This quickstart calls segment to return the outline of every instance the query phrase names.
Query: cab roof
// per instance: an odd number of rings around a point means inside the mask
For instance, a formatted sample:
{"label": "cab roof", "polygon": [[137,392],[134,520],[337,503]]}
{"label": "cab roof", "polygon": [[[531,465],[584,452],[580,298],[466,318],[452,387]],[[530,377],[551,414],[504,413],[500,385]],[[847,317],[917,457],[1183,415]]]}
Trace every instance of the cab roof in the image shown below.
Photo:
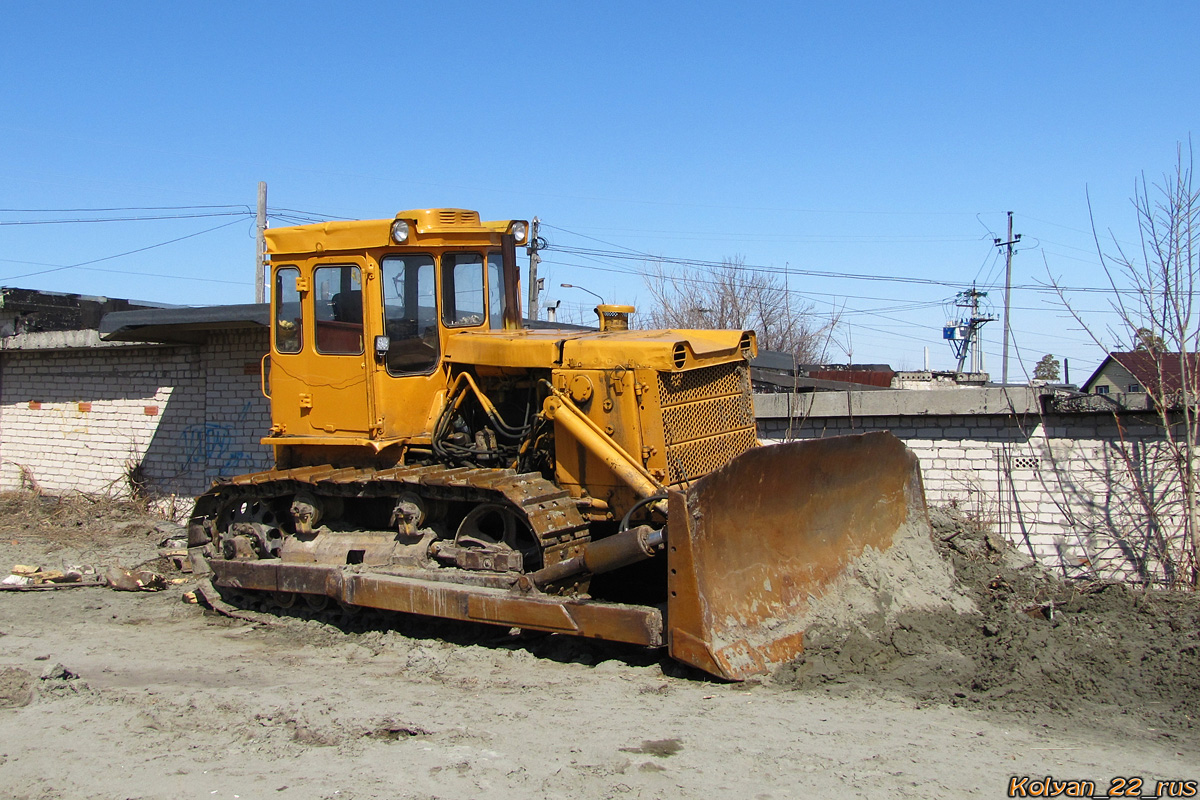
{"label": "cab roof", "polygon": [[470,244],[499,245],[501,236],[511,230],[514,220],[481,221],[477,211],[453,208],[399,211],[393,219],[331,221],[307,225],[267,229],[265,235],[268,254],[320,253],[326,251],[358,251],[391,245],[390,232],[394,220],[410,221],[410,237],[407,246],[450,246]]}

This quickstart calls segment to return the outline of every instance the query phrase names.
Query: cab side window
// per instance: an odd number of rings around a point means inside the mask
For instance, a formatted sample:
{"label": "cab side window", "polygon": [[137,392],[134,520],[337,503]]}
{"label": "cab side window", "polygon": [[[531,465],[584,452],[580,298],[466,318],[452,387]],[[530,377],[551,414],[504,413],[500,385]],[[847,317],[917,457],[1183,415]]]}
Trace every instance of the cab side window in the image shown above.
{"label": "cab side window", "polygon": [[297,290],[297,281],[300,273],[296,267],[283,267],[276,271],[275,301],[276,305],[275,317],[273,329],[276,352],[289,354],[300,353],[303,341],[303,323],[300,294]]}
{"label": "cab side window", "polygon": [[386,256],[381,263],[385,332],[389,339],[389,346],[384,358],[388,372],[392,375],[419,372],[427,372],[436,365],[439,355],[439,342],[436,305],[434,259],[422,253]]}
{"label": "cab side window", "polygon": [[314,293],[314,326],[316,351],[322,354],[349,354],[358,355],[363,353],[363,319],[361,273],[357,266],[317,267],[313,273]]}
{"label": "cab side window", "polygon": [[449,327],[464,327],[482,325],[486,317],[484,290],[484,257],[478,253],[448,253],[442,257],[442,320]]}
{"label": "cab side window", "polygon": [[503,311],[504,298],[505,296],[503,278],[503,256],[501,251],[490,251],[487,256],[489,329],[500,329],[504,328]]}

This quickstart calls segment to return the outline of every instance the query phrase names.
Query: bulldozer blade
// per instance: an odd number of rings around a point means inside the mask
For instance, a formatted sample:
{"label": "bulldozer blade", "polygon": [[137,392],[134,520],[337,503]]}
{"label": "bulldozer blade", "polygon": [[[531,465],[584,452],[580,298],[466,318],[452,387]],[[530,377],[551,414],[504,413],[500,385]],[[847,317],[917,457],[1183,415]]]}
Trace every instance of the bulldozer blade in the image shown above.
{"label": "bulldozer blade", "polygon": [[804,617],[812,600],[820,597],[868,547],[884,552],[905,525],[929,526],[918,460],[904,444],[887,432],[770,445],[751,450],[683,491],[669,496],[667,639],[671,657],[726,679],[741,680],[796,657],[802,649]]}

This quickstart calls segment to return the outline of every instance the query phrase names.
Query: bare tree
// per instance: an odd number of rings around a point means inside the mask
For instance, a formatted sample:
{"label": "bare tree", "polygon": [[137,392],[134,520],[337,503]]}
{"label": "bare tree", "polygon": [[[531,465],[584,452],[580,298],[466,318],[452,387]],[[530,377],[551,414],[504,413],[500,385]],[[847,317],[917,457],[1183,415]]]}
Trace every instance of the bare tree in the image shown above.
{"label": "bare tree", "polygon": [[790,353],[797,363],[818,363],[824,359],[829,339],[838,322],[837,315],[822,317],[816,314],[812,305],[801,302],[780,276],[746,268],[743,257],[724,258],[720,267],[704,270],[669,266],[661,262],[647,263],[643,269],[643,278],[654,304],[643,316],[642,323],[652,328],[715,329],[750,329],[756,332],[760,349]]}
{"label": "bare tree", "polygon": [[[1150,378],[1142,381],[1163,440],[1161,448],[1127,440],[1120,416],[1116,420],[1120,436],[1114,447],[1124,473],[1113,489],[1127,491],[1142,520],[1129,533],[1142,541],[1130,543],[1151,554],[1161,567],[1165,583],[1195,589],[1200,581],[1200,556],[1196,541],[1200,526],[1197,446],[1200,439],[1200,416],[1196,405],[1200,394],[1200,326],[1194,305],[1200,268],[1200,194],[1193,185],[1193,152],[1179,145],[1174,171],[1163,175],[1160,183],[1150,185],[1143,175],[1136,183],[1132,200],[1140,234],[1138,251],[1129,251],[1110,233],[1106,244],[1092,226],[1098,254],[1113,292],[1112,308],[1118,313],[1120,329],[1108,331],[1111,338],[1150,362]],[[1101,339],[1071,307],[1056,284],[1063,302],[1097,344],[1103,346]]]}

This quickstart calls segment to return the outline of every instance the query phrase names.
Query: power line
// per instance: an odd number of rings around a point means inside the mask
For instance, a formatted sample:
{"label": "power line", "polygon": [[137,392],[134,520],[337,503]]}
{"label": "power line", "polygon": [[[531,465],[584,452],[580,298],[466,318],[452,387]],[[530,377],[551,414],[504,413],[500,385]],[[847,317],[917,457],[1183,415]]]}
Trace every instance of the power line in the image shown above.
{"label": "power line", "polygon": [[[655,261],[698,269],[711,269],[723,267],[723,263],[708,260],[657,256],[612,242],[554,226],[546,225],[562,232],[617,249],[610,250],[562,245],[551,245],[551,249],[592,263],[584,264],[550,260],[551,265],[630,275],[642,275],[642,270],[619,263],[636,260]],[[936,285],[956,288],[960,285],[914,277],[867,275],[833,271],[804,270],[788,267],[766,267],[759,265],[740,265],[743,269],[776,274]],[[872,309],[843,309],[841,313],[856,316],[870,314],[879,320],[887,320],[909,328],[922,328],[922,324],[887,316],[885,312],[913,311],[940,304],[934,302],[926,304],[915,303],[908,307],[901,306]],[[927,342],[930,338],[909,335],[855,323],[856,330],[865,330],[885,337]],[[803,298],[807,295],[824,295],[849,299],[893,300],[895,298],[866,298],[862,296],[815,292],[796,292],[797,296]],[[993,266],[989,271],[989,283],[1001,261],[989,247],[989,253],[980,265],[980,273],[991,260]],[[1054,287],[1043,284],[1013,286],[1017,289],[1040,293],[1055,292]],[[1113,287],[1062,287],[1068,291],[1112,293]],[[697,276],[691,276],[686,280],[698,283],[716,283]],[[1044,311],[1044,308],[1019,307],[1023,310]],[[816,300],[837,307],[835,302]]]}
{"label": "power line", "polygon": [[[791,294],[803,301],[810,301],[824,304],[833,307],[835,313],[844,314],[870,314],[879,319],[885,319],[916,327],[925,327],[918,324],[888,316],[883,312],[893,312],[940,306],[942,301],[918,301],[900,306],[888,307],[877,309],[853,309],[847,310],[834,301],[821,299],[818,295],[843,299],[890,300],[895,298],[880,298],[820,292],[792,291]],[[636,275],[641,274],[634,270],[610,269],[586,265],[552,261],[545,261],[548,263],[560,266]],[[680,282],[687,284],[717,286],[718,282],[698,277],[680,278]]]}
{"label": "power line", "polygon": [[55,219],[0,221],[0,226],[15,226],[38,225],[121,222],[171,220],[234,216],[241,217],[251,213],[247,210],[183,214],[139,216]]}
{"label": "power line", "polygon": [[75,267],[82,271],[98,272],[108,274],[118,274],[168,279],[242,286],[253,286],[253,281],[238,281],[199,277],[188,275],[176,275],[164,273],[143,272],[128,270],[120,270],[90,267]]}
{"label": "power line", "polygon": [[760,233],[740,231],[661,231],[645,229],[598,228],[600,230],[639,235],[652,235],[659,239],[678,241],[757,241],[777,244],[786,243],[824,244],[835,243],[864,244],[907,244],[972,242],[979,241],[980,237],[969,235],[950,236],[944,235],[929,235],[803,234],[788,233],[784,234]]}
{"label": "power line", "polygon": [[285,223],[289,225],[305,225],[323,222],[328,220],[306,217],[302,217],[286,214],[281,214],[269,211],[267,217],[273,221]]}
{"label": "power line", "polygon": [[[993,252],[989,252],[982,261],[973,279],[974,284],[980,282],[980,277],[988,263],[989,257],[994,258],[999,257]],[[989,281],[990,279],[990,272],[989,274]]]}
{"label": "power line", "polygon": [[223,204],[219,205],[160,206],[142,207],[102,207],[98,208],[22,209],[0,208],[0,213],[91,213],[123,211],[147,211],[225,209],[250,209],[244,204]]}
{"label": "power line", "polygon": [[162,242],[120,253],[69,265],[59,266],[48,269],[21,274],[8,276],[0,279],[6,281],[35,276],[84,267],[94,264],[154,249],[212,232],[241,222],[243,219],[236,219],[217,226]]}
{"label": "power line", "polygon": [[[189,281],[228,284],[232,285],[247,286],[252,284],[246,281],[234,281],[211,278],[205,278],[188,275],[184,275],[126,270],[109,269],[96,267],[74,267],[82,271],[96,272],[110,274],[118,274]],[[63,269],[61,265],[10,259],[0,259],[0,262],[52,267],[58,269]]]}
{"label": "power line", "polygon": [[275,212],[287,212],[304,217],[309,217],[317,221],[325,221],[333,219],[345,221],[356,219],[354,218],[329,214],[322,212],[316,212],[285,208],[275,208]]}
{"label": "power line", "polygon": [[[544,227],[552,228],[568,234],[617,248],[624,252],[605,251],[592,248],[580,248],[550,243],[549,249],[582,256],[586,254],[596,258],[609,258],[632,261],[634,256],[647,260],[692,267],[720,267],[723,263],[710,260],[663,256],[651,254],[564,228],[543,223]],[[838,278],[856,280],[887,281],[924,285],[936,285],[953,288],[959,285],[915,277],[871,275],[814,270],[802,270],[788,267],[784,268],[742,264],[740,268],[769,273],[816,277]],[[1055,288],[1044,284],[1013,284],[1012,289],[1041,292],[1053,292]],[[1112,293],[1114,289],[1110,286],[1102,287],[1065,287],[1059,287],[1066,291]],[[985,288],[998,289],[990,280],[980,285]],[[1133,290],[1116,290],[1119,293],[1132,293]]]}
{"label": "power line", "polygon": [[[848,300],[885,301],[897,298],[850,294],[839,292],[824,292],[805,289],[791,292],[798,297],[836,306],[836,302],[820,299],[826,297]],[[641,272],[632,268],[623,268],[613,265],[601,266],[548,259],[543,259],[542,264],[552,266],[603,272],[633,276],[642,276]],[[936,301],[913,301],[913,309],[930,308],[941,305],[942,300]],[[1047,311],[1045,307],[1013,305],[1013,310],[1043,312]],[[1080,313],[1099,314],[1108,314],[1117,313],[1110,309],[1079,309]],[[716,285],[718,282],[696,277],[685,279],[689,282],[706,285]],[[871,309],[852,309],[843,313],[874,313]],[[886,308],[881,310],[900,310]]]}
{"label": "power line", "polygon": [[[910,276],[898,276],[805,269],[739,263],[738,268],[762,273],[806,277],[901,283],[917,285],[928,285],[950,288],[958,287],[960,283]],[[604,258],[622,260],[646,260],[694,268],[722,268],[726,263],[709,260],[650,255],[631,250],[627,253],[550,244],[547,249],[583,257]],[[1064,291],[1114,293],[1113,287],[1093,287],[1063,286]],[[1042,292],[1053,292],[1055,287],[1043,284],[1012,285],[1012,289]],[[638,274],[636,270],[615,270],[634,274]],[[1114,290],[1119,293],[1132,293],[1134,290]],[[1000,288],[987,283],[983,288]]]}
{"label": "power line", "polygon": [[[810,270],[787,267],[774,267],[750,264],[739,264],[737,268],[763,273],[798,276],[834,278],[852,280],[886,281],[946,287],[952,287],[958,284],[943,281],[923,278],[897,276],[887,276],[819,270]],[[721,268],[725,263],[708,260],[660,256],[648,256],[637,254],[637,259],[697,268]],[[629,260],[635,256],[611,251],[603,251],[587,248],[575,248],[567,246],[551,245],[551,249],[569,254]]]}

